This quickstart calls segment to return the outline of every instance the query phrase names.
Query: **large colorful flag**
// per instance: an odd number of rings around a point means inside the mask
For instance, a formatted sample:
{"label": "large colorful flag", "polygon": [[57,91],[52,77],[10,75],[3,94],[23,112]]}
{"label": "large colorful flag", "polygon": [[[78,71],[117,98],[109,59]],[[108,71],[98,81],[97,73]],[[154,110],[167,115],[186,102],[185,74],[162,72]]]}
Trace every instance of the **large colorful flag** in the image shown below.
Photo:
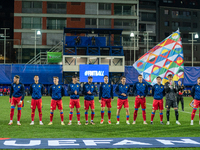
{"label": "large colorful flag", "polygon": [[150,50],[140,58],[133,64],[134,68],[138,71],[139,74],[143,75],[143,77],[149,84],[154,85],[156,82],[156,77],[159,76],[162,78],[162,82],[163,84],[167,82],[168,80],[167,76],[170,74],[174,75],[173,76],[173,81],[177,81],[184,76],[184,65],[183,52],[181,39],[179,30],[178,30],[172,34],[165,39]]}

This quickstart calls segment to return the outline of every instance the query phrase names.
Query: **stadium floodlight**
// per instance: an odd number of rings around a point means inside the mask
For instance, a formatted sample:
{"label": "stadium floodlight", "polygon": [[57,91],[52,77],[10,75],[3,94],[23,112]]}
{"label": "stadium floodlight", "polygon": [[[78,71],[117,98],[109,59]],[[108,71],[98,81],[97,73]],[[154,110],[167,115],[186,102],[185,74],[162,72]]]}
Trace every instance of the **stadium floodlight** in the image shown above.
{"label": "stadium floodlight", "polygon": [[194,55],[193,48],[194,42],[198,41],[193,39],[195,38],[195,39],[199,38],[199,36],[197,32],[189,32],[190,35],[191,33],[192,40],[187,40],[192,42],[192,68],[193,66],[193,59]]}
{"label": "stadium floodlight", "polygon": [[41,35],[41,31],[39,30],[37,30],[37,35]]}
{"label": "stadium floodlight", "polygon": [[130,37],[134,37],[134,33],[132,32],[130,35]]}
{"label": "stadium floodlight", "polygon": [[11,36],[7,36],[7,30],[10,30],[10,28],[0,28],[2,30],[4,30],[4,35],[2,35],[0,36],[4,38],[4,65],[6,62],[6,38],[9,38]]}
{"label": "stadium floodlight", "polygon": [[199,36],[196,32],[195,37],[195,39],[199,38]]}
{"label": "stadium floodlight", "polygon": [[[30,29],[34,31],[35,34],[36,35],[30,38],[34,38],[35,40],[35,53],[34,51],[35,59],[35,65],[36,63],[36,59],[37,61],[36,56],[36,44],[37,38],[41,38],[36,36],[38,35],[41,35],[41,31],[38,29]],[[40,62],[41,64],[41,61]]]}

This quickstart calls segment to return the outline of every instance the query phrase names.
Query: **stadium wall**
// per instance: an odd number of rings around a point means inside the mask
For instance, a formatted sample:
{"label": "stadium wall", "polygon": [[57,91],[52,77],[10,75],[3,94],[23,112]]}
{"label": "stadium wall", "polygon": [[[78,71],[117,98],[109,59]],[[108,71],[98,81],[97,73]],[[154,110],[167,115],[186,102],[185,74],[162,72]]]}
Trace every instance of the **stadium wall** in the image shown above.
{"label": "stadium wall", "polygon": [[[31,84],[33,81],[33,76],[35,75],[39,75],[41,83],[46,84],[53,84],[53,76],[58,76],[60,80],[59,79],[59,83],[63,83],[63,76],[62,65],[33,65],[17,64],[7,65],[2,64],[1,66],[0,64],[0,84],[11,84],[12,82],[12,80],[15,75],[19,75],[21,77],[20,81],[24,84]],[[184,67],[184,77],[183,84],[186,86],[191,86],[197,83],[197,79],[200,75],[200,67]],[[125,66],[125,70],[124,75],[126,76],[128,85],[129,84],[132,84],[136,82],[137,80],[138,73],[134,67],[130,66]]]}

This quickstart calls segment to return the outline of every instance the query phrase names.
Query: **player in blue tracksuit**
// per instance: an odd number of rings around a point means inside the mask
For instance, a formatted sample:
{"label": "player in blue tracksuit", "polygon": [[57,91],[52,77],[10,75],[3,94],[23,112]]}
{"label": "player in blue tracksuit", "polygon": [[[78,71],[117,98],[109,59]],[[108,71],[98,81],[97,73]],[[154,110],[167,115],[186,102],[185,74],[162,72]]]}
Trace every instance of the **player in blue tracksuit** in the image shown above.
{"label": "player in blue tracksuit", "polygon": [[52,97],[51,102],[51,106],[50,119],[50,123],[47,125],[52,125],[53,123],[52,124],[54,110],[56,110],[56,105],[60,111],[61,123],[61,125],[65,125],[63,121],[64,119],[63,109],[62,98],[64,95],[64,90],[63,86],[58,83],[59,82],[59,78],[57,77],[53,77],[53,82],[55,83],[51,86],[49,92],[50,90],[50,96]]}
{"label": "player in blue tracksuit", "polygon": [[39,124],[42,125],[43,125],[42,120],[42,98],[41,100],[42,95],[44,92],[44,88],[43,84],[39,83],[39,77],[40,76],[36,75],[34,77],[34,83],[30,85],[30,93],[32,97],[31,103],[31,107],[32,111],[31,115],[32,123],[31,121],[30,125],[34,125],[34,119],[36,106],[38,108],[39,116],[39,120],[40,120]]}
{"label": "player in blue tracksuit", "polygon": [[78,125],[81,125],[80,120],[80,110],[79,112],[80,104],[79,95],[81,95],[82,91],[81,87],[79,83],[77,83],[77,77],[75,75],[72,77],[72,81],[68,86],[68,87],[67,91],[70,96],[70,100],[69,107],[70,108],[69,121],[68,125],[71,125],[72,123],[73,113],[74,105],[76,108],[77,115]]}
{"label": "player in blue tracksuit", "polygon": [[[197,84],[196,84],[192,87],[191,94],[194,100],[194,105],[193,110],[191,116],[191,121],[190,125],[193,125],[193,120],[195,116],[195,114],[198,108],[200,108],[200,77],[198,77],[197,82]],[[199,114],[199,118],[200,118],[200,112]],[[200,120],[199,119],[199,124],[200,124]]]}
{"label": "player in blue tracksuit", "polygon": [[98,93],[97,92],[95,86],[92,82],[93,81],[93,77],[91,76],[88,77],[88,81],[85,85],[84,83],[83,90],[83,94],[85,95],[84,97],[84,101],[85,117],[86,121],[85,125],[88,125],[88,110],[90,106],[91,109],[91,124],[94,125],[93,118],[94,120],[95,111],[94,113],[95,106],[94,99],[94,95]]}
{"label": "player in blue tracksuit", "polygon": [[107,106],[108,110],[108,124],[111,124],[110,117],[111,119],[111,101],[113,101],[113,86],[109,83],[108,82],[108,77],[106,74],[104,77],[104,83],[101,84],[99,94],[99,101],[101,104],[101,120],[100,124],[103,124],[104,120],[104,114],[105,106]]}
{"label": "player in blue tracksuit", "polygon": [[11,104],[10,119],[9,125],[12,125],[13,123],[14,110],[16,105],[18,106],[17,122],[17,125],[21,125],[20,123],[21,113],[21,109],[25,93],[24,89],[24,85],[23,84],[19,82],[20,78],[18,75],[15,75],[13,80],[15,81],[11,84],[10,97],[9,101]]}
{"label": "player in blue tracksuit", "polygon": [[144,120],[143,124],[147,124],[146,121],[146,110],[145,112],[146,106],[146,100],[145,96],[146,97],[148,93],[148,88],[147,84],[142,81],[143,77],[142,79],[142,75],[138,75],[138,82],[136,82],[133,86],[133,94],[135,91],[136,95],[135,100],[135,105],[134,118],[133,124],[137,123],[136,122],[137,115],[138,109],[140,106],[141,104],[143,119],[143,122]]}
{"label": "player in blue tracksuit", "polygon": [[165,92],[164,85],[161,84],[162,79],[160,79],[162,78],[158,76],[156,79],[157,79],[157,84],[155,84],[152,88],[152,96],[154,97],[153,104],[153,108],[151,116],[151,124],[153,124],[153,119],[155,115],[156,109],[157,111],[159,107],[160,113],[160,124],[164,125],[162,124],[164,124],[163,121],[163,108],[164,110],[163,103],[163,97],[165,96]]}
{"label": "player in blue tracksuit", "polygon": [[130,87],[127,83],[126,85],[126,78],[127,77],[123,76],[121,78],[121,83],[117,85],[116,90],[115,88],[115,92],[118,96],[117,105],[117,123],[115,124],[119,124],[120,116],[120,111],[123,105],[124,105],[124,107],[126,110],[126,123],[129,124],[130,124],[129,121],[129,107],[128,96],[130,92]]}

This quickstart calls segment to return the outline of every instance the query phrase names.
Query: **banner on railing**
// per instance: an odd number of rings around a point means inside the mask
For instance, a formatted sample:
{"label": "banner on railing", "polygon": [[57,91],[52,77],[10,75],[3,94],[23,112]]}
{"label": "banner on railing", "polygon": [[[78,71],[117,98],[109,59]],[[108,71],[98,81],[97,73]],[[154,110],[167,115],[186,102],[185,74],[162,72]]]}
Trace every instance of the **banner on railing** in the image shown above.
{"label": "banner on railing", "polygon": [[48,63],[57,63],[62,62],[62,52],[47,52]]}

